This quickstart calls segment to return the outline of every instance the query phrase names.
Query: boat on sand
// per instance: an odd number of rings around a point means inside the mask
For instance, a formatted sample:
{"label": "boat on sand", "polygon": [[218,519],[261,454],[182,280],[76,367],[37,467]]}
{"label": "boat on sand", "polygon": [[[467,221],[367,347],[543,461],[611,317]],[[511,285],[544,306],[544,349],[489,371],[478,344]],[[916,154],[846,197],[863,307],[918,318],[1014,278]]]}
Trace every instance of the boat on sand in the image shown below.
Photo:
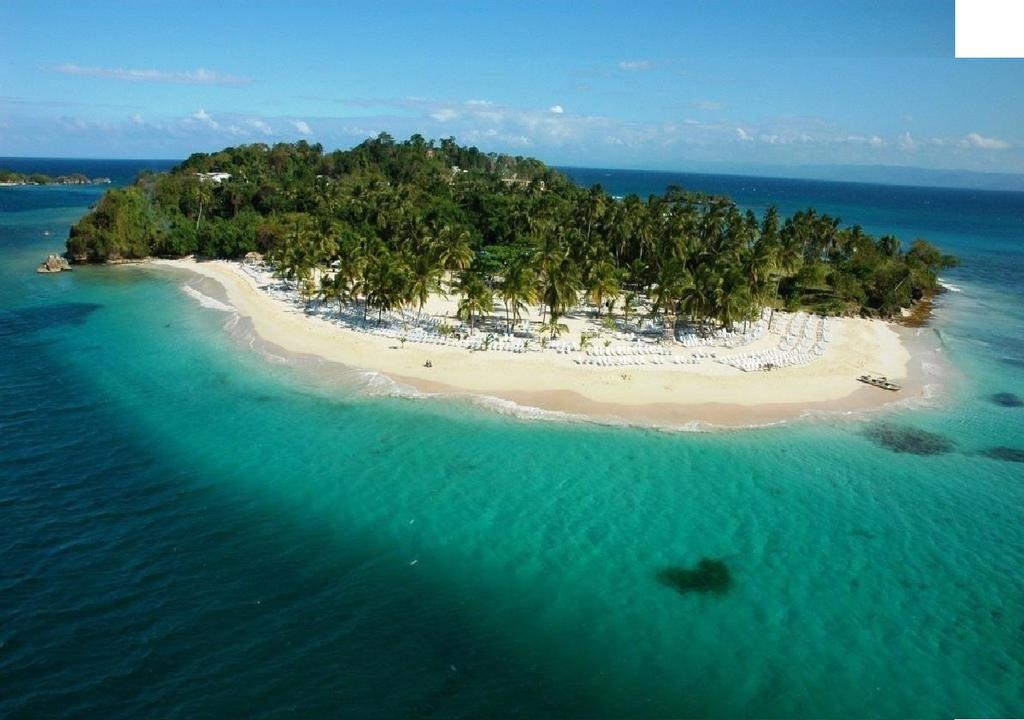
{"label": "boat on sand", "polygon": [[889,380],[886,376],[865,374],[858,377],[859,381],[879,388],[891,391],[897,391],[901,389],[901,386]]}

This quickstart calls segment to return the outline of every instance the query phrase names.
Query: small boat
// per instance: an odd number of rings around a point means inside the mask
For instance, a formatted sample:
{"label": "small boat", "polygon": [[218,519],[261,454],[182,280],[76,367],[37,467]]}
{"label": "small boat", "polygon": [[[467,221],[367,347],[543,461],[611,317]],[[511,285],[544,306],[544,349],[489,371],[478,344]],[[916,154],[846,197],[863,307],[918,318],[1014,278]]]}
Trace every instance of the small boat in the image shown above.
{"label": "small boat", "polygon": [[864,374],[858,377],[859,381],[879,388],[891,391],[897,391],[901,389],[901,386],[888,380],[885,376]]}

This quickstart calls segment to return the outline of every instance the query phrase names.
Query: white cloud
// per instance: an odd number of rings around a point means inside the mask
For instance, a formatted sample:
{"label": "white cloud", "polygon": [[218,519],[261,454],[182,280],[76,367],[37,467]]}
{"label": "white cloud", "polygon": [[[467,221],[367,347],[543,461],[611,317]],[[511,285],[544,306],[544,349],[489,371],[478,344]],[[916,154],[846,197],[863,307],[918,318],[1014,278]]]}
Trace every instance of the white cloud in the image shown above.
{"label": "white cloud", "polygon": [[528,147],[533,145],[532,139],[522,134],[514,134],[501,132],[494,128],[489,128],[485,130],[470,130],[462,134],[469,141],[474,142],[482,140],[490,142],[497,142],[514,147]]}
{"label": "white cloud", "polygon": [[[459,101],[440,99],[405,97],[365,101],[377,113],[361,119],[360,126],[385,129],[397,138],[416,132],[429,136],[450,136],[497,150],[530,147],[542,158],[548,153],[579,153],[583,147],[619,149],[662,161],[668,148],[682,157],[721,158],[783,162],[833,162],[896,161],[901,153],[912,149],[923,161],[939,164],[940,160],[927,154],[960,146],[999,148],[1004,141],[983,136],[939,139],[920,139],[907,132],[889,136],[856,131],[814,116],[783,115],[752,121],[743,118],[702,120],[691,117],[670,122],[647,122],[578,113],[569,114],[561,104],[529,108],[476,99]],[[317,135],[327,142],[353,120],[320,118]],[[718,107],[717,101],[704,100],[702,108]],[[689,101],[687,105],[696,109],[699,101]],[[351,138],[352,133],[344,132],[345,139]]]}
{"label": "white cloud", "polygon": [[618,69],[625,71],[644,71],[649,70],[654,66],[649,60],[639,59],[635,59],[633,60],[623,60],[618,63]]}
{"label": "white cloud", "polygon": [[199,108],[191,117],[195,120],[197,120],[211,129],[217,129],[219,125],[203,108]]}
{"label": "white cloud", "polygon": [[272,134],[272,130],[269,124],[263,120],[256,118],[249,118],[244,121],[245,125],[259,132],[264,135],[268,135]]}
{"label": "white cloud", "polygon": [[161,82],[179,84],[212,85],[227,86],[244,85],[251,81],[245,77],[219,73],[200,67],[193,71],[166,71],[154,69],[137,69],[94,67],[86,67],[71,63],[42,68],[49,71],[65,74],[98,77],[119,80]]}
{"label": "white cloud", "polygon": [[[934,136],[922,141],[916,140],[908,131],[897,136],[896,143],[899,148],[905,150],[916,150],[922,147],[979,149],[988,150],[1001,150],[1013,147],[1009,142],[998,138],[985,136],[972,132],[961,138],[939,137]],[[873,146],[885,146],[885,142],[875,136],[870,141]]]}
{"label": "white cloud", "polygon": [[983,149],[1006,149],[1011,147],[1009,143],[1003,140],[992,137],[986,137],[974,132],[967,135],[960,143],[962,147],[967,147]]}
{"label": "white cloud", "polygon": [[458,119],[460,115],[458,112],[450,108],[443,108],[431,114],[431,117],[440,122],[446,122]]}
{"label": "white cloud", "polygon": [[865,144],[874,148],[886,147],[886,141],[882,138],[876,135],[867,136],[859,135],[850,135],[844,138],[844,142],[855,144]]}
{"label": "white cloud", "polygon": [[720,110],[724,107],[722,103],[710,100],[699,100],[692,104],[698,109],[704,111],[715,111]]}
{"label": "white cloud", "polygon": [[528,147],[532,145],[532,141],[527,137],[523,135],[507,135],[502,138],[505,142],[517,147]]}
{"label": "white cloud", "polygon": [[93,126],[85,120],[81,118],[69,118],[65,117],[58,121],[59,125],[62,129],[74,132],[92,129]]}
{"label": "white cloud", "polygon": [[[581,113],[576,106],[571,114],[561,105],[516,106],[489,101],[400,97],[349,100],[350,106],[366,108],[361,115],[315,116],[315,138],[329,147],[346,147],[385,130],[399,140],[416,132],[428,137],[456,137],[461,143],[478,145],[482,150],[531,154],[548,161],[569,164],[592,156],[606,163],[649,163],[651,167],[684,164],[684,160],[789,163],[835,162],[901,164],[911,157],[923,165],[952,168],[959,163],[992,169],[993,154],[1002,156],[998,168],[1024,172],[1024,157],[1017,149],[1005,150],[1006,140],[974,133],[951,136],[913,136],[905,132],[881,136],[812,116],[722,117],[715,113],[696,115],[696,101],[688,100],[678,106],[681,116],[670,121],[647,121]],[[245,142],[271,142],[314,134],[309,122],[285,115],[254,115],[217,111],[216,117],[201,107],[194,112],[168,118],[130,107],[115,122],[85,123],[73,117],[36,121],[41,128],[49,121],[53,137],[81,144],[86,138],[105,147],[159,147],[169,156],[186,154],[198,145],[214,147]]]}

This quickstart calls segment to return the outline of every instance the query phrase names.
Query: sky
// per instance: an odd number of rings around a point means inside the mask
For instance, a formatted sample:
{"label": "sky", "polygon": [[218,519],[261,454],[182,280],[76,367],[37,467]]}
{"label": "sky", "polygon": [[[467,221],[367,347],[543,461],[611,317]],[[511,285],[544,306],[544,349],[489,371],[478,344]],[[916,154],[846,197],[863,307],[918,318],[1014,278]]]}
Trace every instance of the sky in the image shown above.
{"label": "sky", "polygon": [[0,156],[172,158],[244,143],[307,140],[331,149],[349,147],[372,135],[448,137],[492,151],[535,156],[551,164],[685,170],[703,163],[891,165],[1024,173],[1024,61],[953,59],[953,0],[789,0],[559,1],[277,2],[218,0],[165,2],[6,0],[0,1]]}

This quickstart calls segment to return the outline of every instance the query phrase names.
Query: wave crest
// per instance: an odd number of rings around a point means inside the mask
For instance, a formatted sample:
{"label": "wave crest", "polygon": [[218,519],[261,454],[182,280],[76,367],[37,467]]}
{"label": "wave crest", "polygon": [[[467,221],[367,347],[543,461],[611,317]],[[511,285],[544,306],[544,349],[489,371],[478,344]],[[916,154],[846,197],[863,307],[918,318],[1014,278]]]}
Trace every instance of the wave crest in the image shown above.
{"label": "wave crest", "polygon": [[182,286],[183,292],[193,298],[203,307],[223,312],[228,312],[232,313],[236,312],[236,308],[229,304],[206,295],[188,284]]}

